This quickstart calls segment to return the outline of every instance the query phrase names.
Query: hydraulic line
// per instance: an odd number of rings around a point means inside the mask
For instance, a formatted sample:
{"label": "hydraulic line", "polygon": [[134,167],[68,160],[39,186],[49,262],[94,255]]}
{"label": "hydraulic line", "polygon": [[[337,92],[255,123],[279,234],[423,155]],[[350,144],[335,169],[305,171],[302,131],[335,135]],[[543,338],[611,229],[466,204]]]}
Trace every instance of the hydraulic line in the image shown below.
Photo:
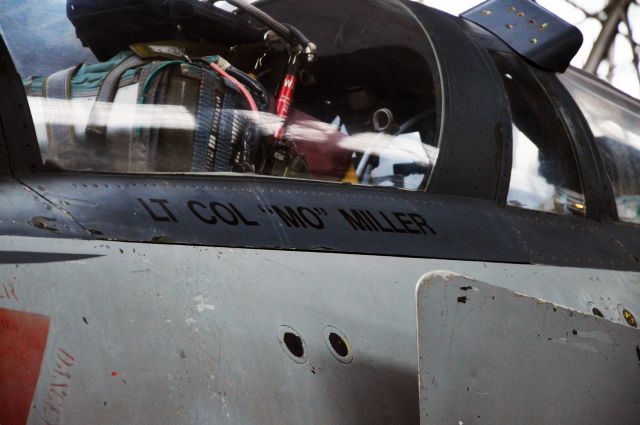
{"label": "hydraulic line", "polygon": [[311,64],[316,58],[316,45],[312,42],[299,30],[291,25],[279,22],[258,8],[248,3],[244,0],[226,0],[231,4],[251,15],[270,29],[264,34],[267,43],[275,37],[281,39],[287,44],[290,57],[286,71],[281,82],[277,97],[276,114],[282,121],[275,134],[275,142],[272,147],[273,161],[271,172],[278,175],[286,175],[288,168],[288,159],[296,147],[283,139],[289,112],[298,78],[298,74],[303,60]]}
{"label": "hydraulic line", "polygon": [[248,13],[257,19],[283,39],[289,44],[295,44],[299,43],[295,36],[288,27],[273,18],[258,8],[243,0],[227,0],[228,3]]}
{"label": "hydraulic line", "polygon": [[282,123],[277,131],[275,137],[279,143],[282,139],[287,118],[297,82],[298,65],[294,56],[288,67],[284,77],[277,97],[276,114],[282,121]]}

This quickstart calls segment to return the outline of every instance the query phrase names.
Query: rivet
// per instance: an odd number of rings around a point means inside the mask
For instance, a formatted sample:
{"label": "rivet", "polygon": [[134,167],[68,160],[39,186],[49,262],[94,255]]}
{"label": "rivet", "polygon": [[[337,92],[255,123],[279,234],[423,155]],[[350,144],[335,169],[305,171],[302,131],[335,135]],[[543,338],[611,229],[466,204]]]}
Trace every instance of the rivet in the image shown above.
{"label": "rivet", "polygon": [[483,10],[482,14],[485,16],[491,15],[492,11],[491,13],[491,10],[486,9],[484,10]]}
{"label": "rivet", "polygon": [[623,310],[623,316],[628,325],[637,328],[637,323],[634,317],[628,310],[624,309]]}
{"label": "rivet", "polygon": [[524,17],[525,15],[525,13],[523,12],[518,12],[517,15],[519,17]]}
{"label": "rivet", "polygon": [[543,31],[548,27],[548,23],[544,23],[540,25],[539,24],[539,28],[542,32]]}
{"label": "rivet", "polygon": [[506,28],[510,30],[514,28],[514,25],[512,24],[508,24],[507,23]]}
{"label": "rivet", "polygon": [[516,7],[512,6],[511,6],[506,10],[509,12],[514,12],[516,9]]}
{"label": "rivet", "polygon": [[533,44],[537,44],[538,43],[538,39],[537,38],[533,38],[529,41]]}

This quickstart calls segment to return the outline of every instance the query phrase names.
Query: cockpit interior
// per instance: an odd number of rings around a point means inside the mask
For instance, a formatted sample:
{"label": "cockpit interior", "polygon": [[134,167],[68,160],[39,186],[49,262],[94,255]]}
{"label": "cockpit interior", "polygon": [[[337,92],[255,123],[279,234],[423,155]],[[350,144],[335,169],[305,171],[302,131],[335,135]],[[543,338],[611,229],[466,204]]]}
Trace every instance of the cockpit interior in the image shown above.
{"label": "cockpit interior", "polygon": [[[605,196],[616,200],[609,212],[626,221],[640,223],[640,172],[635,165],[640,157],[640,116],[638,102],[572,68],[562,74],[544,70],[473,21],[452,17],[409,1],[322,1],[264,0],[250,3],[258,12],[246,8],[242,2],[136,0],[107,2],[77,0],[42,2],[10,0],[0,19],[0,33],[7,44],[26,90],[44,169],[58,171],[125,173],[222,173],[318,180],[357,185],[372,185],[490,199],[506,206],[570,215],[599,214]],[[39,31],[22,31],[38,21]],[[379,25],[386,19],[394,25]]]}

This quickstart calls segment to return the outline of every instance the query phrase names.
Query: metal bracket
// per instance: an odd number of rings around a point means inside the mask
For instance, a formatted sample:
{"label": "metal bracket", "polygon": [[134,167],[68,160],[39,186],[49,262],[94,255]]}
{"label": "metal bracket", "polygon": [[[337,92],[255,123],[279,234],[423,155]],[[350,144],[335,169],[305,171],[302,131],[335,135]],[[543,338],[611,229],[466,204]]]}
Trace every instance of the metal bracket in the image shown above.
{"label": "metal bracket", "polygon": [[640,330],[517,293],[510,290],[445,271],[435,271],[423,276],[416,289],[417,303],[418,345],[421,424],[466,424],[483,425],[525,423],[532,425],[578,424],[587,425],[613,424],[632,425],[637,423],[640,412]]}
{"label": "metal bracket", "polygon": [[564,72],[568,67],[571,61],[582,45],[583,37],[579,29],[556,16],[531,0],[489,0],[461,14],[460,16],[488,30],[504,42],[517,53],[535,65],[543,69],[556,72]]}

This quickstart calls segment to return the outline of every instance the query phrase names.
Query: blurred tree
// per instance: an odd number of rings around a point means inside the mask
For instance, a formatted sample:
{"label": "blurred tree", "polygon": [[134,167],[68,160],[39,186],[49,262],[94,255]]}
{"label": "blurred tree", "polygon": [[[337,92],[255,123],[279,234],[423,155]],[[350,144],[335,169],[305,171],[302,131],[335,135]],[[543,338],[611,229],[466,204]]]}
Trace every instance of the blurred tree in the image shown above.
{"label": "blurred tree", "polygon": [[585,42],[581,51],[574,61],[574,65],[579,66],[589,72],[597,75],[622,90],[640,99],[640,0],[537,0],[539,4],[552,11],[580,28],[585,36]]}

